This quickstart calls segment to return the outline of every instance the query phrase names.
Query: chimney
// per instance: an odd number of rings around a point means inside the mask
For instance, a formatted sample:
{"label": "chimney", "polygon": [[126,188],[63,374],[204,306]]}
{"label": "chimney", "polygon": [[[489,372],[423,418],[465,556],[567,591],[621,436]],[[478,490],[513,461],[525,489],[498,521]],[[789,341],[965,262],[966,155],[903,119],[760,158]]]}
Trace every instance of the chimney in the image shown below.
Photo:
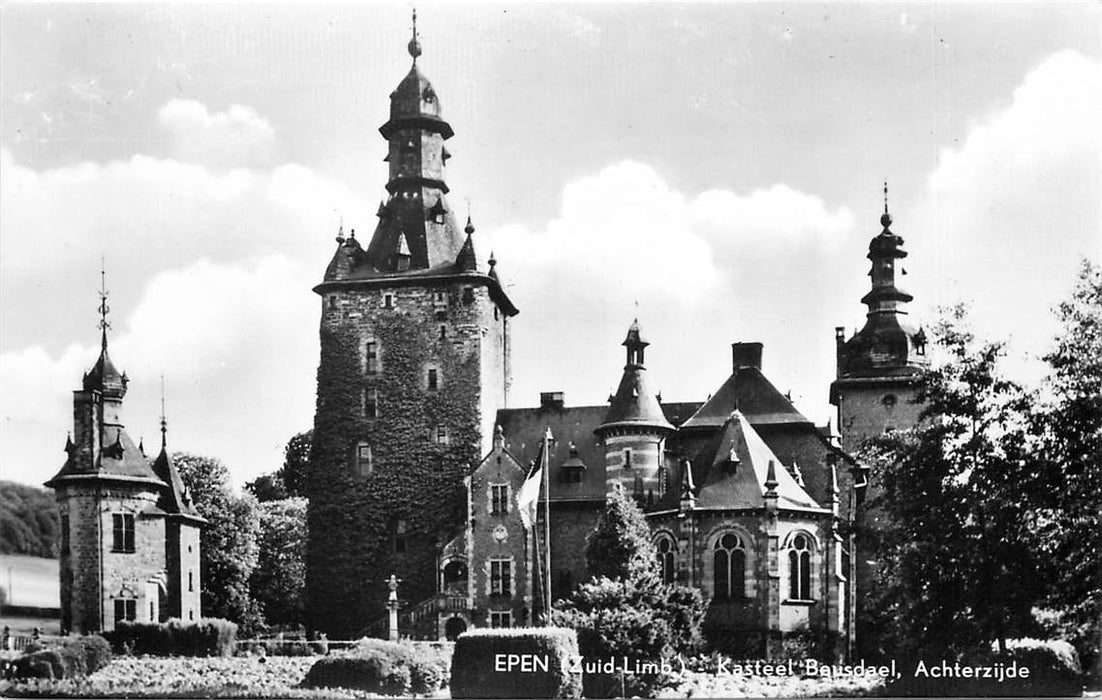
{"label": "chimney", "polygon": [[540,405],[541,409],[562,409],[564,406],[564,393],[561,391],[554,391],[550,392],[540,392]]}
{"label": "chimney", "polygon": [[763,344],[759,342],[740,343],[732,343],[733,371],[738,371],[740,368],[751,367],[761,370],[761,364]]}

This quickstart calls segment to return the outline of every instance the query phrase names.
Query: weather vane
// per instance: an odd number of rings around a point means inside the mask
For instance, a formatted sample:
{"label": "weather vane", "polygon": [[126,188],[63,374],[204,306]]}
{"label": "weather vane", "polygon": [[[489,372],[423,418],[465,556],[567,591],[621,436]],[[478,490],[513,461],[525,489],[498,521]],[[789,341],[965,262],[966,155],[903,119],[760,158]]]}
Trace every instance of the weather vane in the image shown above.
{"label": "weather vane", "polygon": [[110,309],[107,303],[108,292],[105,286],[105,264],[104,259],[101,255],[101,288],[99,295],[101,300],[98,309],[101,318],[97,325],[103,331],[103,344],[106,345],[106,332],[111,326],[107,319],[107,315]]}

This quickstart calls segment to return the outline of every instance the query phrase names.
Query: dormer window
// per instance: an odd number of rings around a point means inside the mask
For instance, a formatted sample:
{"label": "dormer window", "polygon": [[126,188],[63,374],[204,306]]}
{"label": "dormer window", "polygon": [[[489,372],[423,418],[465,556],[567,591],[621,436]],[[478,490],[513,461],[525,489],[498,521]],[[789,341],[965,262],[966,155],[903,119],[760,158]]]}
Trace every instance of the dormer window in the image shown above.
{"label": "dormer window", "polygon": [[432,219],[437,225],[443,225],[446,220],[446,211],[442,199],[438,199],[436,203],[429,212]]}
{"label": "dormer window", "polygon": [[437,368],[429,368],[427,371],[427,389],[433,392],[438,390],[439,386],[439,374]]}

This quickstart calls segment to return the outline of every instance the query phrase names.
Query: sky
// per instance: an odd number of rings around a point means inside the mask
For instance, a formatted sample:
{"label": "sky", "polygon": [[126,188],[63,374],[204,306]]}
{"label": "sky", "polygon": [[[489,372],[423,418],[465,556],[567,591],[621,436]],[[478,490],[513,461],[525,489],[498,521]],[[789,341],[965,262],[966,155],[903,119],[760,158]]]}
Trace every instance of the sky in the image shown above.
{"label": "sky", "polygon": [[[456,134],[449,142],[449,202],[460,212],[471,206],[478,255],[493,253],[520,315],[513,321],[513,407],[537,405],[539,391],[564,390],[568,405],[601,405],[620,378],[625,330],[636,316],[652,344],[647,355],[651,385],[668,401],[702,401],[729,376],[731,342],[764,342],[764,371],[811,419],[828,420],[836,325],[851,333],[864,321],[868,240],[878,232],[886,178],[894,226],[910,252],[900,284],[916,297],[909,309],[917,324],[932,325],[941,306],[966,301],[979,336],[1008,341],[1007,371],[1029,383],[1043,379],[1042,356],[1057,329],[1051,308],[1070,293],[1081,259],[1102,262],[1102,10],[1098,3],[761,3],[684,4],[425,4],[418,7],[422,66]],[[385,143],[377,130],[387,119],[389,94],[409,69],[410,4],[0,4],[0,478],[39,485],[59,470],[72,417],[72,394],[97,358],[100,267],[106,265],[112,359],[132,379],[122,413],[130,435],[157,444],[163,375],[170,449],[218,457],[238,485],[279,467],[287,439],[313,424],[321,301],[310,289],[321,280],[340,224],[368,238],[386,178]]]}

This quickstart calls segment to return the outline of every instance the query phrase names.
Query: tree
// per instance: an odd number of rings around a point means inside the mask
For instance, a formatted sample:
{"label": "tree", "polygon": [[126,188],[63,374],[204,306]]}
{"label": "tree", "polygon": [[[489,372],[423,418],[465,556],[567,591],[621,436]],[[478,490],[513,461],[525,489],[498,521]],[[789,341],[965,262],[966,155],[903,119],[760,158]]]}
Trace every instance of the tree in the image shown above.
{"label": "tree", "polygon": [[44,489],[8,481],[0,481],[0,554],[20,554],[41,557],[55,557],[59,530],[59,518],[54,496],[51,492]]}
{"label": "tree", "polygon": [[275,501],[293,497],[307,497],[306,491],[310,456],[312,447],[313,431],[309,430],[292,436],[285,447],[283,465],[274,472],[262,475],[244,486],[258,501]]}
{"label": "tree", "polygon": [[260,530],[258,563],[250,579],[250,589],[267,623],[274,625],[298,625],[304,621],[305,551],[306,543],[306,499],[293,498],[260,503]]}
{"label": "tree", "polygon": [[173,458],[200,514],[209,521],[200,534],[201,599],[204,616],[225,618],[237,623],[247,635],[262,622],[257,605],[250,595],[248,581],[258,562],[259,513],[255,499],[248,495],[237,497],[231,491],[228,470],[219,460],[185,453],[174,453]]}
{"label": "tree", "polygon": [[[578,634],[580,653],[587,658],[615,658],[662,659],[676,653],[693,653],[701,642],[700,631],[706,609],[701,593],[693,588],[663,584],[659,575],[656,555],[645,519],[637,504],[619,489],[608,496],[604,513],[588,540],[586,558],[592,579],[578,587],[568,600],[559,602],[553,617],[557,625],[575,629]],[[631,696],[651,696],[663,677],[658,673],[627,676],[588,673],[583,679],[586,697]]]}
{"label": "tree", "polygon": [[591,576],[615,579],[636,580],[657,575],[657,556],[644,515],[636,503],[619,488],[608,497],[603,514],[587,542],[586,555],[587,569]]}
{"label": "tree", "polygon": [[886,640],[885,652],[944,658],[997,641],[1004,650],[1006,639],[1031,629],[1031,608],[1040,596],[1043,583],[1036,574],[1039,564],[1029,529],[1034,496],[1039,486],[1028,430],[1030,397],[997,371],[1002,345],[978,343],[966,327],[964,308],[956,307],[935,327],[934,338],[945,359],[922,377],[917,399],[924,404],[920,425],[910,431],[889,434],[871,443],[866,455],[876,466],[880,492],[869,506],[882,508],[886,516],[878,578],[871,595],[872,610],[891,622],[896,634]]}
{"label": "tree", "polygon": [[1102,618],[1102,569],[1099,565],[1099,553],[1102,549],[1102,519],[1099,512],[1099,499],[1102,492],[1102,329],[1102,270],[1084,260],[1072,295],[1056,309],[1062,326],[1053,351],[1044,358],[1050,369],[1047,384],[1050,394],[1035,415],[1036,431],[1041,437],[1042,494],[1046,497],[1037,510],[1035,521],[1036,546],[1045,554],[1050,584],[1046,604],[1059,611],[1064,631],[1082,655],[1084,664],[1100,676],[1099,659],[1100,622]]}

